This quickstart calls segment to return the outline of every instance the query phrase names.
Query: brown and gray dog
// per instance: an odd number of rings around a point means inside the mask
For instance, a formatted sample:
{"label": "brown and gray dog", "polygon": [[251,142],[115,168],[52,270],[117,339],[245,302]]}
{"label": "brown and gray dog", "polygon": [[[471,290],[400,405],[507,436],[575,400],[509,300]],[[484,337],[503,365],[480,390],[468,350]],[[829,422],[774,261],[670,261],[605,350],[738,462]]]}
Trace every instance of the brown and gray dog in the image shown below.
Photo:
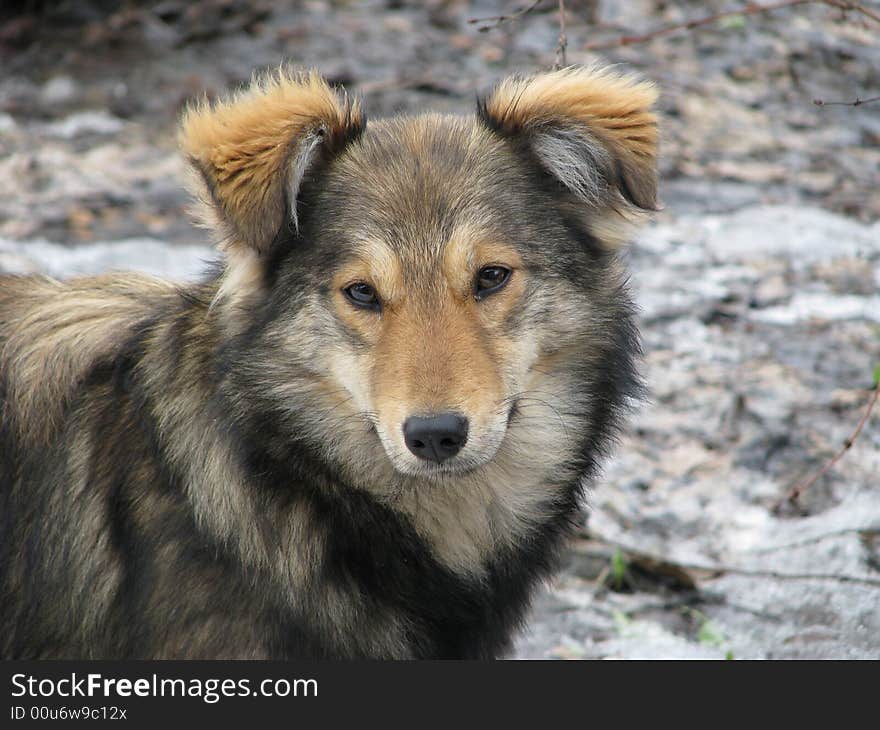
{"label": "brown and gray dog", "polygon": [[140,276],[105,276],[61,282],[40,277],[0,278],[0,655],[5,658],[386,657],[495,657],[507,650],[538,582],[548,575],[578,513],[580,497],[639,383],[633,366],[639,343],[618,250],[645,212],[655,207],[657,135],[653,86],[608,69],[573,68],[503,81],[471,117],[427,115],[366,122],[360,108],[310,72],[267,75],[228,101],[193,106],[183,117],[180,146],[191,165],[202,220],[216,235],[225,263],[204,283],[185,287]]}

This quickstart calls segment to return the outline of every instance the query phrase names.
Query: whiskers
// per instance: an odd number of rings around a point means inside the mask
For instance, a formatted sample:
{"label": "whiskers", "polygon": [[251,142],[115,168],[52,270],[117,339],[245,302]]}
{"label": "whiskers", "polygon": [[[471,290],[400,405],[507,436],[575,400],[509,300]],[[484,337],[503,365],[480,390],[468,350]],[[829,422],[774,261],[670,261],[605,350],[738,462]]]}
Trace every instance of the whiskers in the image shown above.
{"label": "whiskers", "polygon": [[[498,416],[508,415],[510,423],[515,420],[521,423],[527,423],[531,421],[539,421],[544,424],[546,416],[534,413],[535,408],[546,409],[553,413],[561,426],[566,437],[570,435],[569,426],[560,408],[549,400],[550,399],[561,405],[560,399],[552,393],[536,390],[527,390],[510,395],[502,400],[498,410]],[[567,412],[566,415],[573,416],[575,415]]]}

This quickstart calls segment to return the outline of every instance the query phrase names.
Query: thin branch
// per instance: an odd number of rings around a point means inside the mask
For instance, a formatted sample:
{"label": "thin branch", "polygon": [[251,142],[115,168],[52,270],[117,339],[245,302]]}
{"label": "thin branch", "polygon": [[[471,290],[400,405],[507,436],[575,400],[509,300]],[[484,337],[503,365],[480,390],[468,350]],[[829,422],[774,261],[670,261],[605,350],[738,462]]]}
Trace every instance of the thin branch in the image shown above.
{"label": "thin branch", "polygon": [[853,102],[841,101],[827,101],[820,99],[814,99],[813,103],[818,106],[842,106],[857,107],[863,105],[874,103],[880,101],[880,96],[865,99],[857,98]]}
{"label": "thin branch", "polygon": [[605,537],[589,528],[585,533],[588,538],[615,548],[633,557],[670,565],[686,570],[696,571],[711,574],[730,574],[764,578],[771,578],[777,580],[815,580],[866,585],[880,587],[880,579],[842,574],[818,573],[792,573],[758,569],[753,569],[717,563],[699,563],[674,560],[668,557],[664,557],[633,548],[623,543]]}
{"label": "thin branch", "polygon": [[864,528],[847,528],[820,534],[814,536],[791,542],[773,546],[752,548],[747,551],[751,554],[765,554],[782,550],[788,550],[808,545],[812,545],[822,541],[852,535],[867,536],[880,535],[880,527],[876,528],[872,527],[866,527]]}
{"label": "thin branch", "polygon": [[471,18],[467,20],[467,24],[485,24],[476,29],[480,32],[486,32],[501,25],[517,20],[529,14],[537,8],[544,0],[536,0],[529,5],[509,15],[487,16],[488,17]]}
{"label": "thin branch", "polygon": [[866,8],[861,4],[844,0],[823,0],[824,4],[837,8],[845,12],[851,11],[856,12],[865,16],[880,24],[880,14]]}
{"label": "thin branch", "polygon": [[785,502],[792,503],[796,502],[800,495],[833,467],[853,445],[870,417],[872,411],[880,396],[880,380],[878,380],[864,413],[852,434],[846,439],[838,452],[820,469],[809,478],[800,482],[790,489],[786,496],[775,505],[774,510],[777,513]]}
{"label": "thin branch", "polygon": [[642,43],[683,30],[690,30],[713,24],[727,17],[756,15],[782,9],[804,5],[821,4],[845,11],[857,12],[880,23],[880,16],[859,4],[842,0],[785,0],[781,2],[762,4],[749,2],[742,8],[717,13],[704,17],[666,26],[638,35],[625,35],[614,39],[589,43],[584,46],[584,50],[602,50]]}
{"label": "thin branch", "polygon": [[559,0],[558,4],[559,28],[559,33],[556,51],[556,68],[562,68],[568,65],[566,59],[567,39],[566,30],[565,7],[564,0]]}

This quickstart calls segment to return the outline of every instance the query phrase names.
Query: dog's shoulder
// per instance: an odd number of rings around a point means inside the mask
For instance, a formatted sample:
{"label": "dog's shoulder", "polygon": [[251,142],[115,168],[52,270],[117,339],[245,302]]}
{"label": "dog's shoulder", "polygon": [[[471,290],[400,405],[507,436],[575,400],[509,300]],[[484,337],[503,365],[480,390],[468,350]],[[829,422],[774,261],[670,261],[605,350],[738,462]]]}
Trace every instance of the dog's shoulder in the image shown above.
{"label": "dog's shoulder", "polygon": [[0,378],[2,382],[4,421],[14,426],[19,436],[39,441],[47,437],[57,425],[64,408],[77,386],[95,363],[111,359],[143,322],[147,321],[180,296],[179,288],[172,283],[149,277],[127,274],[79,278],[64,282],[41,276],[0,276]]}

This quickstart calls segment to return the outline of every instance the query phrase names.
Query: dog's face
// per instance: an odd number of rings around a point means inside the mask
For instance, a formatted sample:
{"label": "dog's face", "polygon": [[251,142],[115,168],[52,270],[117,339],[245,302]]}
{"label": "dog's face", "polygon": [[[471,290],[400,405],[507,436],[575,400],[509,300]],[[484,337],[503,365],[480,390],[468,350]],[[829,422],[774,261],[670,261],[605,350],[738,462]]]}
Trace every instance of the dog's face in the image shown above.
{"label": "dog's face", "polygon": [[[532,467],[546,457],[548,467],[576,459],[617,368],[627,369],[632,347],[630,313],[614,248],[626,235],[634,210],[654,206],[654,119],[647,109],[654,97],[648,87],[607,73],[587,70],[505,82],[473,118],[426,115],[364,124],[355,106],[332,106],[329,89],[316,101],[313,79],[279,79],[248,102],[269,108],[286,83],[310,94],[315,121],[294,132],[278,132],[282,119],[233,143],[235,151],[218,158],[216,140],[194,145],[192,130],[184,143],[203,178],[214,221],[228,235],[230,264],[220,292],[232,308],[262,313],[257,349],[265,355],[242,379],[302,438],[309,439],[350,472],[375,474],[389,464],[398,475],[444,479],[476,471],[493,461],[508,470]],[[272,133],[284,135],[285,154],[262,169],[254,161],[277,149],[278,140],[254,142]],[[241,101],[187,120],[189,128],[213,119],[243,109]]]}
{"label": "dog's face", "polygon": [[560,419],[575,419],[586,410],[572,383],[561,384],[553,368],[571,372],[567,359],[589,359],[605,334],[600,312],[609,308],[601,301],[619,287],[615,268],[599,248],[591,252],[582,230],[569,230],[560,209],[560,191],[533,162],[506,139],[478,119],[426,116],[373,124],[325,170],[303,202],[304,237],[327,263],[314,290],[326,292],[314,305],[327,309],[323,334],[313,339],[331,344],[318,361],[328,364],[335,384],[345,391],[358,411],[369,415],[388,458],[402,474],[422,475],[473,470],[494,458],[509,429],[545,430],[551,450],[566,451],[565,435],[554,433]]}
{"label": "dog's face", "polygon": [[567,319],[577,316],[575,301],[584,301],[580,291],[546,271],[549,241],[535,246],[534,237],[561,238],[565,232],[535,224],[523,213],[540,199],[528,170],[506,146],[505,142],[477,121],[430,116],[375,124],[330,165],[309,204],[304,232],[319,252],[334,252],[320,289],[326,292],[323,304],[332,323],[332,346],[323,361],[328,364],[335,382],[350,395],[358,411],[369,414],[385,452],[398,472],[415,475],[472,470],[493,459],[518,408],[518,401],[529,396],[528,376],[539,355],[548,351],[544,336],[549,311]]}

